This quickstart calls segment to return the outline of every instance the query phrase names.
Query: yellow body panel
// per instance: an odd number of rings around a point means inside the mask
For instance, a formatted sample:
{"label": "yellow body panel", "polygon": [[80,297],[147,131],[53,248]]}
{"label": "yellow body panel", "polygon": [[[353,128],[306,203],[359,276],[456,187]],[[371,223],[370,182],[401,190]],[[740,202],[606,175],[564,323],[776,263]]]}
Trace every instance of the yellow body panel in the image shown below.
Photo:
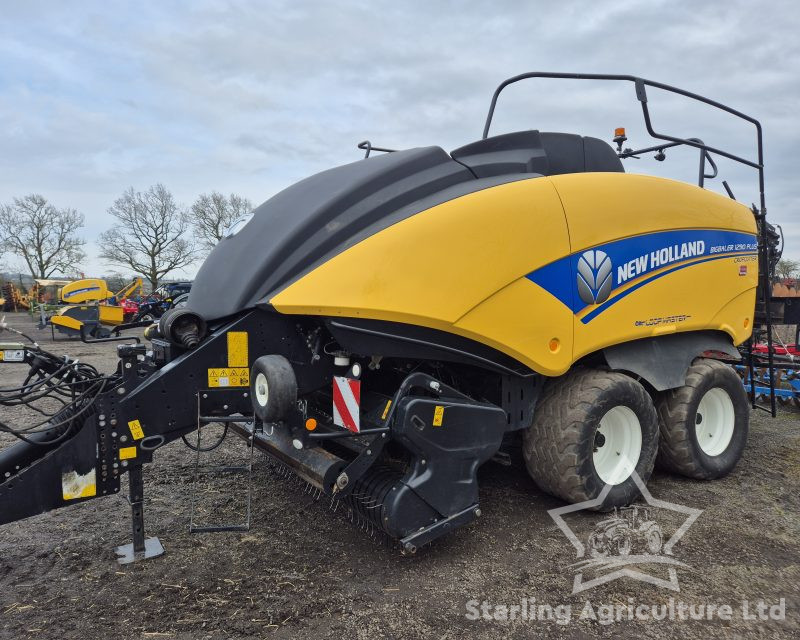
{"label": "yellow body panel", "polygon": [[66,303],[77,304],[94,301],[105,300],[113,294],[108,290],[106,282],[101,279],[89,278],[72,282],[62,287],[60,294],[61,300]]}
{"label": "yellow body panel", "polygon": [[57,314],[53,315],[50,319],[51,324],[79,331],[82,324],[82,321],[76,319],[65,313],[72,307],[66,307],[59,310]]}
{"label": "yellow body panel", "polygon": [[615,239],[672,229],[718,229],[739,231],[756,234],[756,226],[753,214],[746,206],[714,192],[683,182],[646,175],[615,173],[579,173],[548,177],[557,189],[570,223],[571,250],[575,252]]}
{"label": "yellow body panel", "polygon": [[531,366],[535,363],[538,372],[548,375],[559,375],[572,364],[573,314],[567,307],[525,277],[515,281],[477,306],[459,320],[454,327],[455,332],[487,344]]}
{"label": "yellow body panel", "polygon": [[[412,323],[448,330],[471,309],[529,271],[569,253],[569,242],[563,210],[553,185],[548,180],[534,179],[511,183],[480,191],[446,202],[402,221],[368,238],[330,260],[274,297],[270,302],[279,311],[285,313],[362,317]],[[536,242],[536,251],[531,251],[526,241],[531,238],[547,238],[547,242]]]}
{"label": "yellow body panel", "polygon": [[[574,360],[601,348],[629,340],[679,331],[713,329],[724,330],[737,345],[750,337],[758,270],[755,251],[745,251],[727,258],[708,262],[687,260],[694,265],[650,282],[617,304],[608,312],[600,315],[589,324],[575,322]],[[571,249],[573,253],[626,237],[663,231],[667,229],[716,229],[756,234],[756,224],[753,214],[746,206],[707,190],[686,183],[651,176],[616,173],[568,174],[550,178],[557,189],[565,209],[570,229]],[[736,318],[729,318],[721,310],[734,298],[740,297],[742,308]],[[745,276],[738,275],[741,264],[750,265]],[[634,287],[638,280],[632,279],[624,288]]]}
{"label": "yellow body panel", "polygon": [[[50,318],[50,322],[56,326],[60,326],[79,331],[83,321],[77,318],[85,315],[86,311],[94,306],[69,305],[61,308]],[[99,312],[99,320],[101,324],[109,326],[115,326],[123,323],[124,319],[123,307],[102,304],[98,304],[97,308]]]}
{"label": "yellow body panel", "polygon": [[[665,333],[713,329],[727,332],[737,345],[750,335],[757,277],[754,216],[745,206],[699,187],[655,177],[612,173],[584,173],[522,180],[493,187],[440,204],[382,230],[336,256],[282,290],[269,301],[281,313],[365,318],[409,323],[452,332],[496,348],[545,375],[560,375],[581,357],[609,345]],[[588,305],[580,293],[580,260],[601,261],[608,257],[612,276],[608,290],[594,289]]]}
{"label": "yellow body panel", "polygon": [[123,323],[124,317],[124,313],[122,307],[118,306],[100,304],[98,305],[99,311],[99,319],[101,324],[115,326]]}

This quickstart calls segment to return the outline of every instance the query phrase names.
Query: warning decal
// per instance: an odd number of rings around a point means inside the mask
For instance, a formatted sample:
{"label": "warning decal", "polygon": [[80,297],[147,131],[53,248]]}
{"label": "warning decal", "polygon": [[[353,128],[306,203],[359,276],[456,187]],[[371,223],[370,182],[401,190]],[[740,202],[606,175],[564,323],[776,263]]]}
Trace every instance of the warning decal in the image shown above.
{"label": "warning decal", "polygon": [[134,447],[124,447],[119,449],[119,459],[124,460],[134,458],[136,458],[137,454],[137,447],[133,446]]}
{"label": "warning decal", "polygon": [[92,469],[85,474],[79,474],[75,470],[62,473],[62,497],[64,501],[96,496],[96,470]]}
{"label": "warning decal", "polygon": [[208,388],[229,387],[244,387],[249,386],[249,369],[245,367],[240,368],[212,368],[208,369]]}
{"label": "warning decal", "polygon": [[139,440],[144,438],[144,433],[140,423],[138,419],[128,422],[129,429],[134,440]]}
{"label": "warning decal", "polygon": [[360,381],[344,377],[336,376],[333,379],[333,418],[334,424],[344,427],[351,431],[356,433],[360,431]]}

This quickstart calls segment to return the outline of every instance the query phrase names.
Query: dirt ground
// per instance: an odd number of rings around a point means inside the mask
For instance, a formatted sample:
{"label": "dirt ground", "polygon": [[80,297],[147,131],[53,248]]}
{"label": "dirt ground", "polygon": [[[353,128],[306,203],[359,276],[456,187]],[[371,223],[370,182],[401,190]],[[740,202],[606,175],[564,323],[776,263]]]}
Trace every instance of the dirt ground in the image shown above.
{"label": "dirt ground", "polygon": [[[748,448],[733,474],[719,481],[697,482],[656,472],[647,486],[654,498],[703,511],[672,550],[678,564],[673,589],[625,576],[572,595],[577,551],[547,512],[564,504],[537,491],[517,456],[508,467],[490,461],[480,471],[482,517],[409,557],[381,544],[351,524],[345,514],[277,475],[259,454],[252,477],[252,526],[247,533],[195,534],[188,533],[194,454],[178,440],[158,451],[154,464],[145,467],[145,516],[148,535],[159,536],[167,552],[162,557],[122,567],[115,562],[114,546],[129,542],[129,508],[122,495],[100,498],[0,528],[0,638],[344,638],[588,637],[663,638],[799,637],[800,589],[800,414],[785,409],[775,420],[762,411],[753,413]],[[79,357],[108,372],[116,363],[114,344],[87,345],[61,338],[53,345],[48,331],[37,332],[24,314],[7,314],[12,325],[33,333],[46,349]],[[682,605],[731,606],[730,619],[694,620],[669,615],[667,620],[629,618],[627,610],[669,604],[676,612]],[[226,477],[203,485],[197,504],[241,505],[247,493],[241,477]],[[566,518],[580,539],[606,516],[583,510]],[[247,451],[241,440],[231,436],[216,455],[244,461]],[[23,373],[19,364],[0,367],[1,386],[9,386]],[[638,567],[642,573],[669,581],[669,564]],[[683,517],[673,511],[663,522],[665,537],[675,532]],[[769,620],[758,620],[758,604],[776,605]],[[557,620],[545,620],[548,606]],[[9,419],[7,409],[0,409],[0,419]]]}

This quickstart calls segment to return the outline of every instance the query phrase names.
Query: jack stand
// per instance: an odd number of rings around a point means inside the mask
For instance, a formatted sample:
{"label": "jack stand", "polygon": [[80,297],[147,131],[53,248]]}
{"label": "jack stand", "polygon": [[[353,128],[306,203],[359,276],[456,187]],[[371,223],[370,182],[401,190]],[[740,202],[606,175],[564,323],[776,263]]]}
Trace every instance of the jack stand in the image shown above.
{"label": "jack stand", "polygon": [[142,465],[135,465],[129,469],[129,501],[131,506],[133,542],[116,548],[117,558],[119,564],[123,565],[159,556],[164,553],[164,549],[157,536],[145,539],[144,534],[143,499],[143,474]]}

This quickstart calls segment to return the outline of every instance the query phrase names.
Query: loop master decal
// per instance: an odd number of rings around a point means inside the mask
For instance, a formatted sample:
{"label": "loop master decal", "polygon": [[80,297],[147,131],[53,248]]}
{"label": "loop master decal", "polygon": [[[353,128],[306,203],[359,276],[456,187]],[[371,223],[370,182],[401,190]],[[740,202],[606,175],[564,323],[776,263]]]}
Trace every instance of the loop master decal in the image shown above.
{"label": "loop master decal", "polygon": [[653,233],[621,239],[567,256],[531,272],[527,277],[561,301],[586,324],[621,299],[643,286],[674,271],[712,260],[743,255],[757,255],[757,236],[748,233],[718,230],[680,230]]}

